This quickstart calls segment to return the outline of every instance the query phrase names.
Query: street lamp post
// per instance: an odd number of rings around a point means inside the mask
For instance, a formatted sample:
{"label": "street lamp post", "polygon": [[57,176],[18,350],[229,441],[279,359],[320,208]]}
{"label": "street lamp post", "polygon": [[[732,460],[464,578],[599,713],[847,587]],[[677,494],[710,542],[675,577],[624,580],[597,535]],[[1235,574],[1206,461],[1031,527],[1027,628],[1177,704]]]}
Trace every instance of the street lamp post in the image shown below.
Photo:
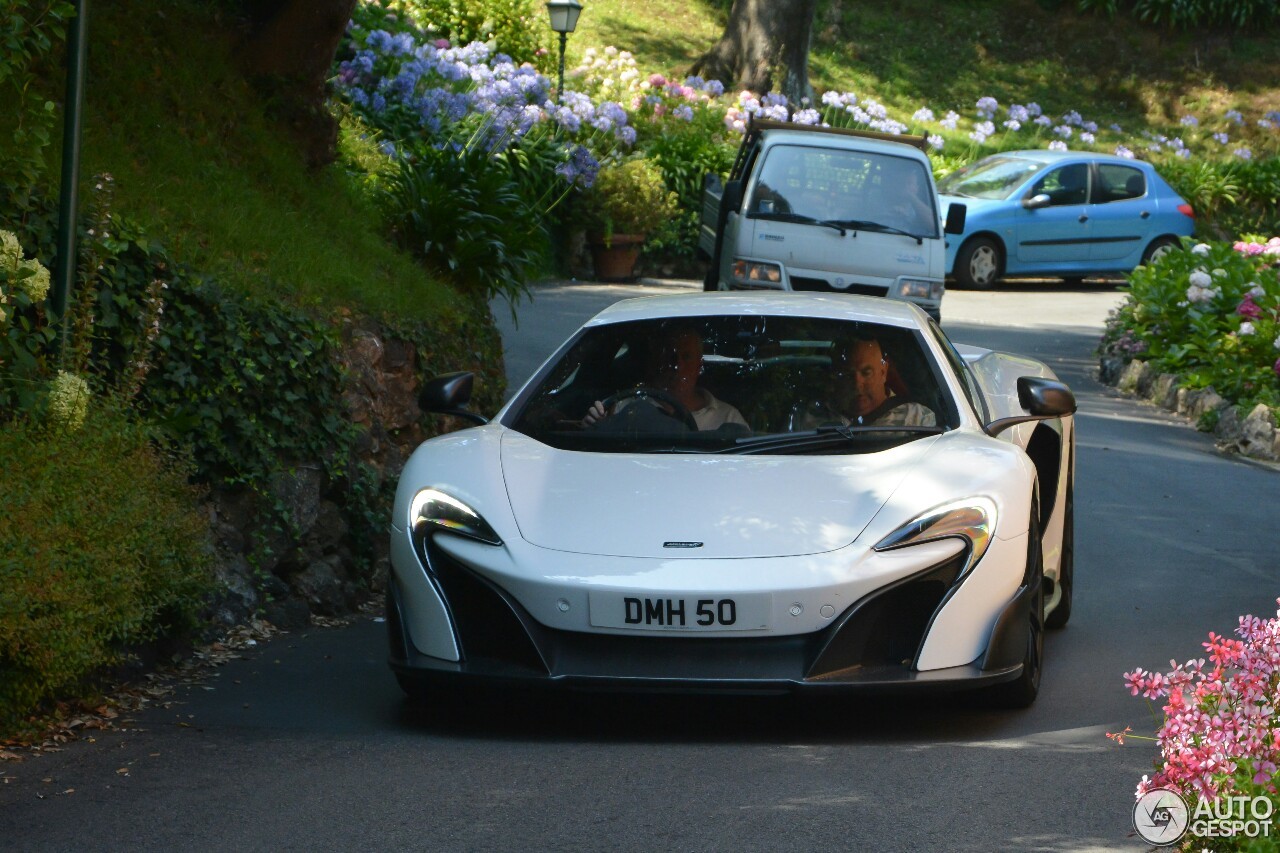
{"label": "street lamp post", "polygon": [[565,52],[568,34],[575,30],[577,21],[583,7],[577,0],[549,0],[546,4],[552,30],[559,34],[559,84],[557,90],[557,96],[559,100],[563,101],[564,74],[565,64]]}

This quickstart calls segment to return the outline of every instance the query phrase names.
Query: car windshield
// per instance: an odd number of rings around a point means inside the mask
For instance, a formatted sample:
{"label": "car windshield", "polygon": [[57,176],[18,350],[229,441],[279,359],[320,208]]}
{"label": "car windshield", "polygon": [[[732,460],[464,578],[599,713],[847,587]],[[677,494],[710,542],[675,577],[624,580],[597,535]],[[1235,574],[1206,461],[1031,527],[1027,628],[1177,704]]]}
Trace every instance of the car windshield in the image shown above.
{"label": "car windshield", "polygon": [[735,315],[654,319],[585,327],[517,400],[503,423],[537,440],[560,449],[600,452],[795,454],[872,452],[956,427],[958,414],[920,331],[870,323],[819,318]]}
{"label": "car windshield", "polygon": [[938,184],[939,193],[972,198],[1004,200],[1008,198],[1031,176],[1045,168],[1046,164],[1021,158],[1004,156],[993,156],[962,168],[941,179]]}
{"label": "car windshield", "polygon": [[747,210],[747,217],[905,234],[928,239],[938,236],[939,221],[933,188],[924,163],[915,159],[872,152],[846,151],[795,145],[776,145],[766,151]]}

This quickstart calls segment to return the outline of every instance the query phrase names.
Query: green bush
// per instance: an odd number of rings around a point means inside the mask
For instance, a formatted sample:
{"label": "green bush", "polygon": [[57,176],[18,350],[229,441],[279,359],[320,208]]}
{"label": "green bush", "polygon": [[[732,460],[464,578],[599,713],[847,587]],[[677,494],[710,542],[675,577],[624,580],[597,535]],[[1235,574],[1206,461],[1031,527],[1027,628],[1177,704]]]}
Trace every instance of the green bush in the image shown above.
{"label": "green bush", "polygon": [[28,191],[41,177],[45,168],[45,153],[50,144],[56,115],[54,102],[43,97],[36,82],[64,40],[68,22],[75,14],[75,6],[65,0],[9,0],[0,12],[0,102],[5,105],[6,129],[0,133],[0,182],[9,183],[21,193]]}
{"label": "green bush", "polygon": [[676,194],[679,205],[678,213],[667,220],[650,240],[654,247],[678,256],[692,257],[697,249],[704,176],[710,172],[726,176],[732,166],[737,146],[724,141],[721,134],[701,123],[665,122],[661,133],[644,142],[645,152],[660,168],[667,188]]}
{"label": "green bush", "polygon": [[4,497],[4,511],[0,513],[0,715],[0,728],[10,728],[45,699],[70,699],[85,688],[85,679],[104,667],[116,664],[129,647],[191,627],[210,587],[211,544],[206,521],[195,508],[199,496],[187,483],[181,461],[157,449],[144,429],[119,412],[95,405],[80,431],[51,431],[31,419],[17,419],[0,430],[0,492]]}
{"label": "green bush", "polygon": [[1191,161],[1172,159],[1158,163],[1159,172],[1181,196],[1191,204],[1196,213],[1198,234],[1221,239],[1237,234],[1254,232],[1273,234],[1280,233],[1280,157],[1270,157],[1256,160],[1215,161],[1202,158]]}
{"label": "green bush", "polygon": [[633,158],[601,169],[584,200],[585,223],[589,231],[603,234],[606,240],[614,234],[649,234],[678,213],[678,200],[676,194],[668,190],[661,170],[653,161],[643,158]]}
{"label": "green bush", "polygon": [[1096,11],[1110,16],[1122,11],[1144,22],[1181,29],[1224,27],[1242,28],[1249,26],[1264,28],[1275,24],[1280,17],[1280,6],[1273,0],[1128,0],[1079,0],[1079,9],[1086,11]]}
{"label": "green bush", "polygon": [[432,35],[449,39],[456,46],[478,41],[492,44],[496,52],[508,55],[517,63],[529,62],[547,69],[551,36],[544,4],[535,0],[411,0],[410,4],[418,9],[417,16]]}
{"label": "green bush", "polygon": [[1268,255],[1247,256],[1226,243],[1203,243],[1167,253],[1151,265],[1139,267],[1129,275],[1129,298],[1109,321],[1102,351],[1123,355],[1138,355],[1161,371],[1181,376],[1183,385],[1195,388],[1212,387],[1223,397],[1247,409],[1259,403],[1280,408],[1280,294],[1280,281]]}
{"label": "green bush", "polygon": [[479,145],[468,145],[459,150],[451,146],[424,149],[415,161],[403,160],[399,174],[391,180],[383,198],[386,212],[401,246],[486,299],[501,295],[514,303],[526,290],[525,282],[545,265],[550,250],[542,211],[532,209],[509,165],[502,158],[492,156]]}

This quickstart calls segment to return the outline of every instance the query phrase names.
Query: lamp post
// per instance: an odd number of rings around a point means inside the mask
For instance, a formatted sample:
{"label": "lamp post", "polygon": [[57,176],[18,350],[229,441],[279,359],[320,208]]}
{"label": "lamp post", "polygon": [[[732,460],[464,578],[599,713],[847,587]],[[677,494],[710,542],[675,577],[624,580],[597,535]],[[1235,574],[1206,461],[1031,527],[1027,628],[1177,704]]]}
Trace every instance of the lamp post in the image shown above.
{"label": "lamp post", "polygon": [[557,99],[563,100],[565,53],[568,34],[574,31],[583,6],[576,0],[549,0],[546,4],[552,30],[559,34],[559,83],[557,91]]}

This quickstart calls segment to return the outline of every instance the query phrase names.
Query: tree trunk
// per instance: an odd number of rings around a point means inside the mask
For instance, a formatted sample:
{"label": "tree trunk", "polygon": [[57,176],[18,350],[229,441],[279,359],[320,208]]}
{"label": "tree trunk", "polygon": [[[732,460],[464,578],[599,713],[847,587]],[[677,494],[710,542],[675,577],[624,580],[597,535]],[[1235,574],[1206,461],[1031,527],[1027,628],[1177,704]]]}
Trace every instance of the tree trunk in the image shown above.
{"label": "tree trunk", "polygon": [[745,89],[760,94],[776,90],[787,96],[790,104],[798,106],[802,97],[813,97],[808,78],[807,64],[816,0],[734,0],[725,30],[720,40],[693,65],[692,73],[711,79],[718,79],[729,88]]}
{"label": "tree trunk", "polygon": [[242,50],[246,69],[276,97],[281,116],[298,136],[308,163],[315,168],[334,160],[338,127],[325,108],[326,84],[335,54],[357,0],[245,0],[255,24]]}

